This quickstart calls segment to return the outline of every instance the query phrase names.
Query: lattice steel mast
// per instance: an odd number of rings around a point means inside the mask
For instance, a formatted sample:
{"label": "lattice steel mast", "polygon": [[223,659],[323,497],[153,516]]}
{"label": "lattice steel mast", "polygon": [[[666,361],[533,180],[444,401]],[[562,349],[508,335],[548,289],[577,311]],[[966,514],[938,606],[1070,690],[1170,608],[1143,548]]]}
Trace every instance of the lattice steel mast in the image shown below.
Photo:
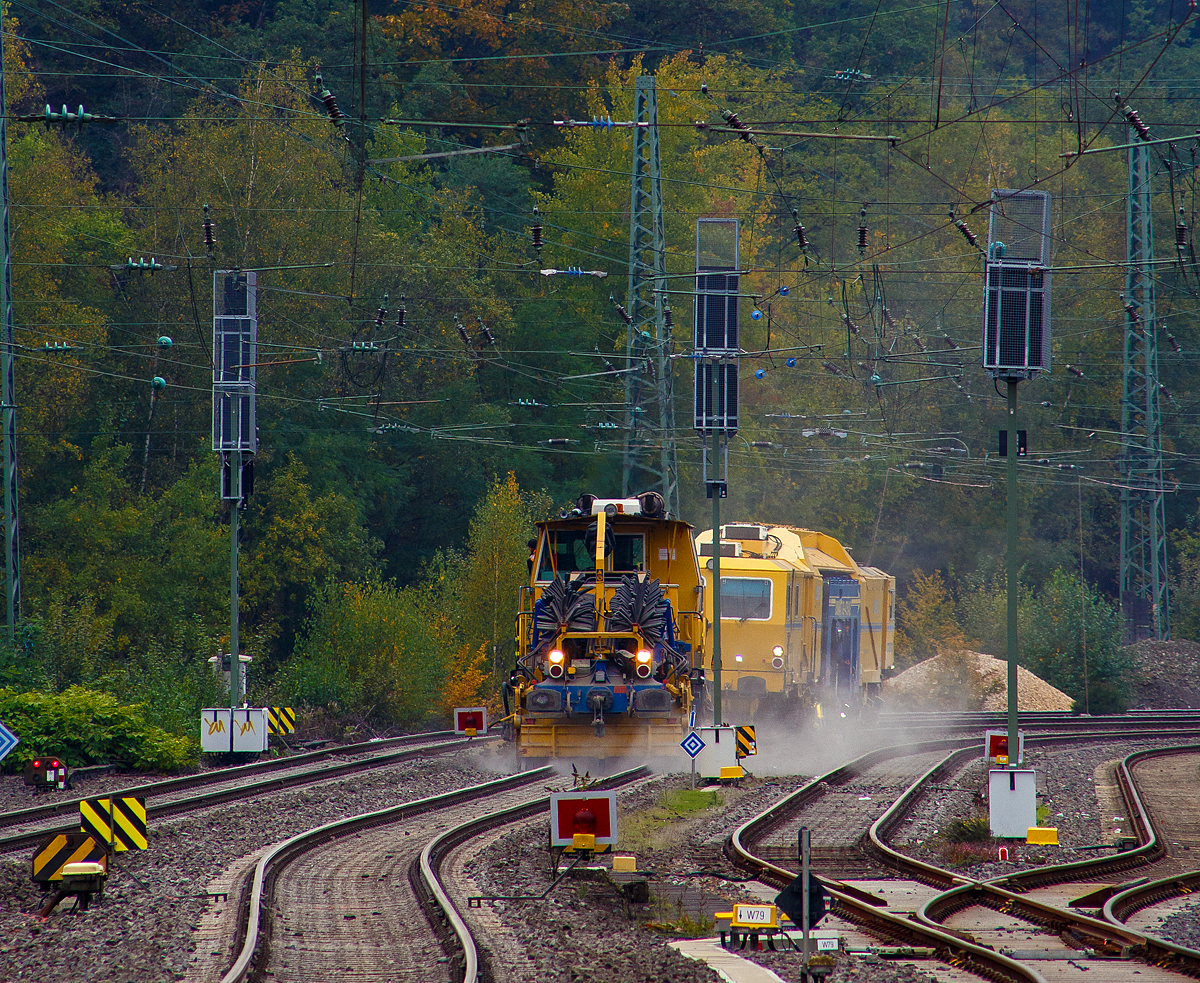
{"label": "lattice steel mast", "polygon": [[678,470],[671,360],[671,326],[664,292],[666,283],[665,239],[655,79],[651,76],[638,76],[634,94],[630,248],[628,268],[626,362],[625,393],[625,437],[621,491],[625,496],[651,489],[661,492],[670,513],[679,514]]}
{"label": "lattice steel mast", "polygon": [[1146,625],[1157,639],[1170,638],[1163,466],[1158,374],[1151,200],[1150,149],[1140,143],[1138,130],[1129,128],[1129,188],[1127,202],[1127,260],[1125,290],[1124,376],[1121,410],[1123,487],[1121,494],[1120,598],[1126,624]]}

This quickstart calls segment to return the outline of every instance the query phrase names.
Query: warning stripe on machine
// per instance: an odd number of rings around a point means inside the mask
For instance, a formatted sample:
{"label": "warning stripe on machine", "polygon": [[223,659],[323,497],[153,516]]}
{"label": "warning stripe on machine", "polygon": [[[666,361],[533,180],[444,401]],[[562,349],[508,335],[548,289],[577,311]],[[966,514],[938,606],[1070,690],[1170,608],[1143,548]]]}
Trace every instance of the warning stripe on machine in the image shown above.
{"label": "warning stripe on machine", "polygon": [[148,845],[145,799],[136,797],[88,799],[80,803],[81,829],[102,843],[111,844],[115,851],[122,852],[133,849],[146,849]]}
{"label": "warning stripe on machine", "polygon": [[31,879],[38,884],[62,879],[62,868],[68,863],[97,862],[107,867],[107,853],[106,846],[85,832],[52,835],[45,840],[33,855],[31,867]]}
{"label": "warning stripe on machine", "polygon": [[296,714],[294,709],[290,707],[269,707],[268,712],[268,729],[270,734],[280,735],[294,733],[296,726]]}

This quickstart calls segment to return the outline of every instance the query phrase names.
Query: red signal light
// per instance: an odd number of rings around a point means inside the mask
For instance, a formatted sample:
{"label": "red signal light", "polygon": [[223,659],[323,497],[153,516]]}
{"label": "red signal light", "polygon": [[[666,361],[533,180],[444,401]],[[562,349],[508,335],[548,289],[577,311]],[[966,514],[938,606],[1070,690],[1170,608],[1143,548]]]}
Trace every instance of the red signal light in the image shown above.
{"label": "red signal light", "polygon": [[56,769],[60,767],[59,763],[56,759],[51,762],[50,768]]}
{"label": "red signal light", "polygon": [[40,761],[36,759],[33,763],[33,766],[35,769],[40,767],[41,765]]}

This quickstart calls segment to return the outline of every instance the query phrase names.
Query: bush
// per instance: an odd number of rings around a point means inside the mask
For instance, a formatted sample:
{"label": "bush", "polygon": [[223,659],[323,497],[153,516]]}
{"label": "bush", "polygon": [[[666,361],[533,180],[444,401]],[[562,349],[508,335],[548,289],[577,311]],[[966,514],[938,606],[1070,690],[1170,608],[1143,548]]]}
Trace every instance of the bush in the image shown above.
{"label": "bush", "polygon": [[992,838],[988,819],[981,817],[976,818],[956,819],[951,821],[944,832],[945,838],[952,843],[971,843],[990,842]]}
{"label": "bush", "polygon": [[141,707],[123,705],[111,695],[79,687],[72,687],[59,694],[32,692],[21,693],[0,688],[0,719],[21,738],[21,743],[3,761],[5,771],[16,771],[39,755],[55,754],[73,767],[111,762],[122,768],[163,772],[178,770],[194,760],[195,742],[185,737],[174,736],[145,722]]}
{"label": "bush", "polygon": [[428,592],[417,588],[399,589],[393,585],[374,581],[361,584],[327,585],[317,593],[306,632],[294,658],[278,675],[273,687],[282,703],[346,712],[381,726],[417,726],[437,710],[437,695],[446,682],[448,654],[441,646],[435,629],[438,616]]}

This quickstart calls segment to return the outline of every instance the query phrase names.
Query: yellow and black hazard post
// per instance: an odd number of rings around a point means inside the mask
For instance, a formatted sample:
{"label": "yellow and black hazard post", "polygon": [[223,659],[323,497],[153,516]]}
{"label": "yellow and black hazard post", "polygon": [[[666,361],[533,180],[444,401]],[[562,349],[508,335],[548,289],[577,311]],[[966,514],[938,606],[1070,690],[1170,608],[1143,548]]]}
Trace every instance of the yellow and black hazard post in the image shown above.
{"label": "yellow and black hazard post", "polygon": [[145,798],[130,797],[86,799],[80,803],[81,829],[102,843],[107,844],[117,853],[133,849],[144,849],[148,846]]}
{"label": "yellow and black hazard post", "polygon": [[755,727],[750,725],[736,727],[736,758],[740,759],[757,754]]}
{"label": "yellow and black hazard post", "polygon": [[296,728],[296,714],[294,709],[290,707],[269,707],[268,712],[268,729],[270,734],[277,735],[292,734]]}
{"label": "yellow and black hazard post", "polygon": [[34,853],[31,865],[31,880],[35,883],[46,885],[62,879],[62,870],[67,864],[82,863],[99,863],[107,870],[107,848],[87,832],[52,834],[46,838]]}

